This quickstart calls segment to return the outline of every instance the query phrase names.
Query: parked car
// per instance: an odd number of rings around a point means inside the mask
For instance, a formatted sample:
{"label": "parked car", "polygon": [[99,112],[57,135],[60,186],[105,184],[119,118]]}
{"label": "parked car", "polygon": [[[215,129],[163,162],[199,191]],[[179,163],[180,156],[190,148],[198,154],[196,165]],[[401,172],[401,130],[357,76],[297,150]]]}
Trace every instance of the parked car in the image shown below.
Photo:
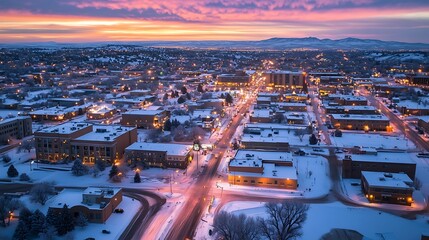
{"label": "parked car", "polygon": [[302,156],[306,155],[306,152],[300,149],[300,150],[294,152],[295,155]]}
{"label": "parked car", "polygon": [[315,152],[323,152],[324,150],[322,148],[318,147],[314,147],[313,150]]}
{"label": "parked car", "polygon": [[116,213],[122,213],[125,211],[123,209],[119,208],[118,208],[113,211]]}
{"label": "parked car", "polygon": [[110,234],[111,232],[109,230],[103,229],[102,232],[104,234]]}
{"label": "parked car", "polygon": [[336,148],[335,153],[343,153],[343,150],[339,149],[337,149]]}

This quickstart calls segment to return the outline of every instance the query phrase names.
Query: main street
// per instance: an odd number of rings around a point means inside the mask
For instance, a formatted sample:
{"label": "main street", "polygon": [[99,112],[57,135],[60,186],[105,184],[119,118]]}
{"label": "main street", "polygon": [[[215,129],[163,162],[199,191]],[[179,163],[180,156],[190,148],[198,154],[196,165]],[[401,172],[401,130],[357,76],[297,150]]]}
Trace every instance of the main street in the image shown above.
{"label": "main street", "polygon": [[246,103],[242,105],[236,117],[233,117],[231,121],[230,127],[226,128],[220,140],[216,145],[216,148],[212,151],[212,156],[208,161],[207,165],[197,179],[195,184],[189,190],[186,194],[189,198],[179,215],[174,220],[173,224],[166,238],[167,239],[175,240],[180,239],[192,239],[196,228],[202,215],[207,208],[209,204],[211,196],[209,194],[214,183],[213,180],[217,174],[218,167],[225,152],[229,146],[236,129],[241,123],[244,117],[243,116],[252,103],[250,98]]}

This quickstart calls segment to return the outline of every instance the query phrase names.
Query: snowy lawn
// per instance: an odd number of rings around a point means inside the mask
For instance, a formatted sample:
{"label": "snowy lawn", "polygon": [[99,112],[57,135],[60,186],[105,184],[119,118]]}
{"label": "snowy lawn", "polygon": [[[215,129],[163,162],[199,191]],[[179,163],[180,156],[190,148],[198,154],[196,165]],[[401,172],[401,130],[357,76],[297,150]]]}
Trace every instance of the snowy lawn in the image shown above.
{"label": "snowy lawn", "polygon": [[[416,240],[420,239],[422,233],[428,233],[428,217],[420,217],[415,220],[409,220],[389,214],[380,212],[372,209],[360,207],[352,207],[344,205],[340,203],[328,203],[324,204],[311,204],[308,212],[307,219],[303,226],[303,236],[299,239],[308,240],[318,239],[329,231],[334,228],[340,228],[356,230],[370,239],[399,239]],[[231,202],[223,206],[222,210],[238,214],[244,213],[249,216],[256,217],[262,217],[266,216],[265,209],[262,202]],[[195,239],[215,239],[207,235],[209,226],[205,227],[201,223]]]}

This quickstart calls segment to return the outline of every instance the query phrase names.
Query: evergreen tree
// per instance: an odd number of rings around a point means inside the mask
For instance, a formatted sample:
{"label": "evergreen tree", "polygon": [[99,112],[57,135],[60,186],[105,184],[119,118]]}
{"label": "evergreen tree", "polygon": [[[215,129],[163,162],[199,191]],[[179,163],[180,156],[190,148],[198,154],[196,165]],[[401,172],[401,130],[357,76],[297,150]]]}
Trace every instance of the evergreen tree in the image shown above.
{"label": "evergreen tree", "polygon": [[192,97],[191,97],[190,93],[186,93],[186,98],[189,100],[191,100]]}
{"label": "evergreen tree", "polygon": [[46,222],[47,224],[55,227],[56,229],[58,225],[58,217],[54,210],[50,208],[49,207],[46,217]]}
{"label": "evergreen tree", "polygon": [[231,95],[228,93],[227,93],[225,97],[225,102],[229,105],[231,105],[233,103],[233,99]]}
{"label": "evergreen tree", "polygon": [[12,239],[17,240],[25,240],[29,238],[29,235],[28,226],[26,226],[25,222],[21,221],[19,221],[17,228],[16,228]]}
{"label": "evergreen tree", "polygon": [[169,100],[168,99],[168,95],[166,92],[163,97],[163,101]]}
{"label": "evergreen tree", "polygon": [[220,97],[221,99],[225,99],[225,97],[224,93],[221,93]]}
{"label": "evergreen tree", "polygon": [[106,169],[106,165],[105,161],[98,159],[95,163],[98,170],[100,171],[104,171]]}
{"label": "evergreen tree", "polygon": [[310,145],[314,145],[318,143],[317,136],[316,138],[315,134],[312,134],[309,139],[309,141]]}
{"label": "evergreen tree", "polygon": [[45,240],[54,240],[57,233],[56,228],[54,226],[47,223],[45,223],[45,227],[44,225],[42,231],[39,235],[40,239]]}
{"label": "evergreen tree", "polygon": [[181,93],[184,94],[188,93],[187,92],[187,89],[184,85],[181,89]]}
{"label": "evergreen tree", "polygon": [[183,95],[179,97],[177,101],[179,103],[177,104],[182,104],[186,101],[186,97],[184,97]]}
{"label": "evergreen tree", "polygon": [[57,231],[59,236],[64,235],[68,232],[72,231],[74,228],[74,220],[72,215],[67,205],[65,203],[58,217],[58,224]]}
{"label": "evergreen tree", "polygon": [[172,123],[170,119],[168,119],[164,124],[164,131],[171,131]]}
{"label": "evergreen tree", "polygon": [[198,92],[204,92],[203,86],[200,82],[200,84],[198,84],[197,89]]}
{"label": "evergreen tree", "polygon": [[24,207],[20,210],[19,215],[19,220],[24,222],[27,226],[31,226],[31,217],[33,213],[26,207]]}
{"label": "evergreen tree", "polygon": [[136,172],[134,178],[134,183],[140,183],[141,182],[141,178],[139,172]]}
{"label": "evergreen tree", "polygon": [[17,177],[19,174],[17,170],[14,166],[15,165],[10,165],[10,167],[8,169],[7,173],[8,177]]}
{"label": "evergreen tree", "polygon": [[340,129],[336,129],[334,133],[334,136],[337,137],[342,137],[342,131]]}
{"label": "evergreen tree", "polygon": [[174,119],[172,123],[172,126],[175,128],[179,126],[180,124],[180,122],[176,119]]}
{"label": "evergreen tree", "polygon": [[30,181],[30,177],[25,173],[22,173],[20,176],[20,181]]}
{"label": "evergreen tree", "polygon": [[73,175],[78,176],[82,176],[88,174],[89,170],[89,168],[83,164],[82,165],[82,161],[80,159],[76,159],[74,162],[74,163],[71,170]]}
{"label": "evergreen tree", "polygon": [[115,176],[119,173],[118,167],[116,165],[112,165],[111,169],[109,173],[109,177],[110,179]]}
{"label": "evergreen tree", "polygon": [[75,225],[83,228],[84,227],[88,225],[88,221],[84,214],[80,213],[79,213],[78,217],[75,220]]}
{"label": "evergreen tree", "polygon": [[36,210],[30,218],[31,222],[30,231],[31,234],[36,236],[40,233],[41,233],[44,226],[46,222],[46,218],[44,214],[39,210]]}

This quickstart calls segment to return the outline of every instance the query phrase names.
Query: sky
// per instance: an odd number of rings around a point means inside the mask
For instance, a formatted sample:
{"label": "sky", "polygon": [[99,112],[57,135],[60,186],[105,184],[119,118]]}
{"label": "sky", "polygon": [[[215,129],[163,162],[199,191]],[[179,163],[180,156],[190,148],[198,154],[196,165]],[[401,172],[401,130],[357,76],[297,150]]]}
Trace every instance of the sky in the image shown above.
{"label": "sky", "polygon": [[352,37],[396,41],[429,43],[429,0],[257,0],[91,0],[0,0],[0,42],[6,43],[23,42],[44,42],[48,41],[65,42],[128,41],[169,41],[192,40],[260,40],[275,37],[312,37],[338,39]]}

